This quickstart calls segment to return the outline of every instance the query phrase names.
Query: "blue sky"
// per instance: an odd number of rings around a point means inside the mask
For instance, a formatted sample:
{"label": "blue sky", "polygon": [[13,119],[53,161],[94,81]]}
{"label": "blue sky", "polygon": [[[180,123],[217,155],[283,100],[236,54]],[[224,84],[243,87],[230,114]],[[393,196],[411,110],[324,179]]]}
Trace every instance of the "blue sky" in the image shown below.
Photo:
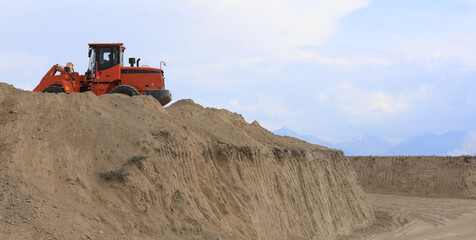
{"label": "blue sky", "polygon": [[0,11],[0,26],[2,30],[0,41],[0,81],[10,83],[19,88],[32,90],[52,65],[74,62],[76,71],[85,72],[87,64],[87,42],[123,42],[126,47],[126,57],[141,57],[141,63],[158,67],[161,60],[166,61],[166,87],[172,91],[175,100],[189,98],[207,107],[225,108],[243,115],[247,121],[257,120],[265,127],[272,130],[285,126],[302,134],[311,134],[331,142],[340,142],[366,133],[397,139],[403,139],[423,132],[476,131],[476,1],[395,1],[345,0],[323,1],[245,0],[121,1],[2,1]]}

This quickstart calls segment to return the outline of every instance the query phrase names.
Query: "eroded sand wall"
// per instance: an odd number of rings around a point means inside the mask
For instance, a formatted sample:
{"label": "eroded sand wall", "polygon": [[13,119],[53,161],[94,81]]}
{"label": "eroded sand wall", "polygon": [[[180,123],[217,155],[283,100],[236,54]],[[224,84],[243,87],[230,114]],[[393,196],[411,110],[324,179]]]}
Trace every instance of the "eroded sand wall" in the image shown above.
{"label": "eroded sand wall", "polygon": [[425,196],[460,198],[476,198],[476,156],[443,157],[435,156],[392,156],[384,157],[362,156],[355,157],[346,157],[350,160],[356,171],[359,181],[366,192],[373,193],[398,194],[402,195]]}
{"label": "eroded sand wall", "polygon": [[[21,91],[0,82],[0,219],[0,239],[242,239],[333,239],[338,234],[345,234],[356,228],[371,224],[373,215],[351,165],[340,151],[306,143],[293,138],[276,136],[263,128],[256,122],[249,124],[239,115],[228,111],[202,107],[189,100],[180,101],[165,109],[151,96],[128,97],[118,94],[98,97],[91,93],[73,94],[48,94]],[[99,176],[110,171],[124,173],[124,181],[115,180],[109,181]],[[130,162],[132,156],[142,156],[147,158]]]}

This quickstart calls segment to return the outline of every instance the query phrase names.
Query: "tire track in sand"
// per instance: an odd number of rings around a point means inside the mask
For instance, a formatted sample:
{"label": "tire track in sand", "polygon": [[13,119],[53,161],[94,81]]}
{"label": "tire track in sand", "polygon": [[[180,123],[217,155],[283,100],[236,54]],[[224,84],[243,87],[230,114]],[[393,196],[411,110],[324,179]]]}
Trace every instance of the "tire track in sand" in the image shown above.
{"label": "tire track in sand", "polygon": [[377,219],[375,224],[371,227],[355,231],[352,235],[339,238],[348,240],[353,239],[392,240],[419,240],[426,239],[465,240],[476,239],[476,200],[470,199],[457,199],[416,197],[376,194],[367,194],[369,200],[375,211]]}

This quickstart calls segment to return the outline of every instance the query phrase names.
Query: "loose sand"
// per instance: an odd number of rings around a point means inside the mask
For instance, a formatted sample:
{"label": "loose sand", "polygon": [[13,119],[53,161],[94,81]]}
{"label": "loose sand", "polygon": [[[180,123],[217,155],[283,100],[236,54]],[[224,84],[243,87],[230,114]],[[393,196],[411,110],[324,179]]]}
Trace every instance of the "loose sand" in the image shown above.
{"label": "loose sand", "polygon": [[353,168],[341,151],[310,144],[293,138],[276,136],[263,128],[256,122],[249,124],[239,115],[228,111],[202,107],[190,100],[182,100],[165,109],[151,96],[105,95],[98,97],[91,93],[71,94],[46,94],[19,90],[0,82],[0,239],[335,239],[338,234],[344,235],[359,227],[369,226],[375,218],[366,197],[358,183]]}
{"label": "loose sand", "polygon": [[369,199],[374,209],[377,218],[376,222],[373,226],[356,231],[350,236],[340,238],[340,240],[427,240],[437,240],[441,239],[450,240],[472,240],[476,239],[476,200],[472,199],[454,199],[404,196],[375,194],[368,194]]}

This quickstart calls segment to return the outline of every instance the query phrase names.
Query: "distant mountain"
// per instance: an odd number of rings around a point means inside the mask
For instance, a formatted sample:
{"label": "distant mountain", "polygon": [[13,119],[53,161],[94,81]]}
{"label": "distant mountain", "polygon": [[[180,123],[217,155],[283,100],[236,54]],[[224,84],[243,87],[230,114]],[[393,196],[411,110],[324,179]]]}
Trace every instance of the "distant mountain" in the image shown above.
{"label": "distant mountain", "polygon": [[370,135],[361,135],[363,136],[356,137],[348,141],[334,145],[338,149],[343,149],[345,156],[361,156],[376,155],[380,155],[388,151],[395,146],[385,139],[386,138]]}
{"label": "distant mountain", "polygon": [[296,137],[300,135],[295,132],[285,127],[283,127],[277,130],[273,131],[274,134],[282,136],[285,136]]}
{"label": "distant mountain", "polygon": [[300,135],[293,131],[285,127],[283,127],[279,129],[272,132],[277,135],[284,136],[294,137],[313,144],[316,144],[332,148],[334,148],[333,144],[330,143],[320,139],[314,136],[310,135]]}
{"label": "distant mountain", "polygon": [[398,144],[390,150],[386,151],[383,155],[387,155],[391,156],[398,155],[410,156],[421,155],[436,155],[445,156],[454,150],[462,146],[466,137],[468,132],[464,131],[460,131],[456,132],[453,131],[438,135],[431,133],[424,133],[410,138]]}
{"label": "distant mountain", "polygon": [[278,135],[294,137],[311,143],[343,150],[345,155],[350,156],[366,156],[370,155],[379,156],[407,156],[430,155],[444,156],[451,155],[470,154],[476,152],[476,132],[470,136],[469,131],[453,131],[442,134],[437,134],[426,132],[405,140],[396,145],[392,144],[384,137],[369,135],[363,135],[341,143],[335,144],[330,143],[311,135],[300,135],[289,129],[284,127],[273,132]]}

